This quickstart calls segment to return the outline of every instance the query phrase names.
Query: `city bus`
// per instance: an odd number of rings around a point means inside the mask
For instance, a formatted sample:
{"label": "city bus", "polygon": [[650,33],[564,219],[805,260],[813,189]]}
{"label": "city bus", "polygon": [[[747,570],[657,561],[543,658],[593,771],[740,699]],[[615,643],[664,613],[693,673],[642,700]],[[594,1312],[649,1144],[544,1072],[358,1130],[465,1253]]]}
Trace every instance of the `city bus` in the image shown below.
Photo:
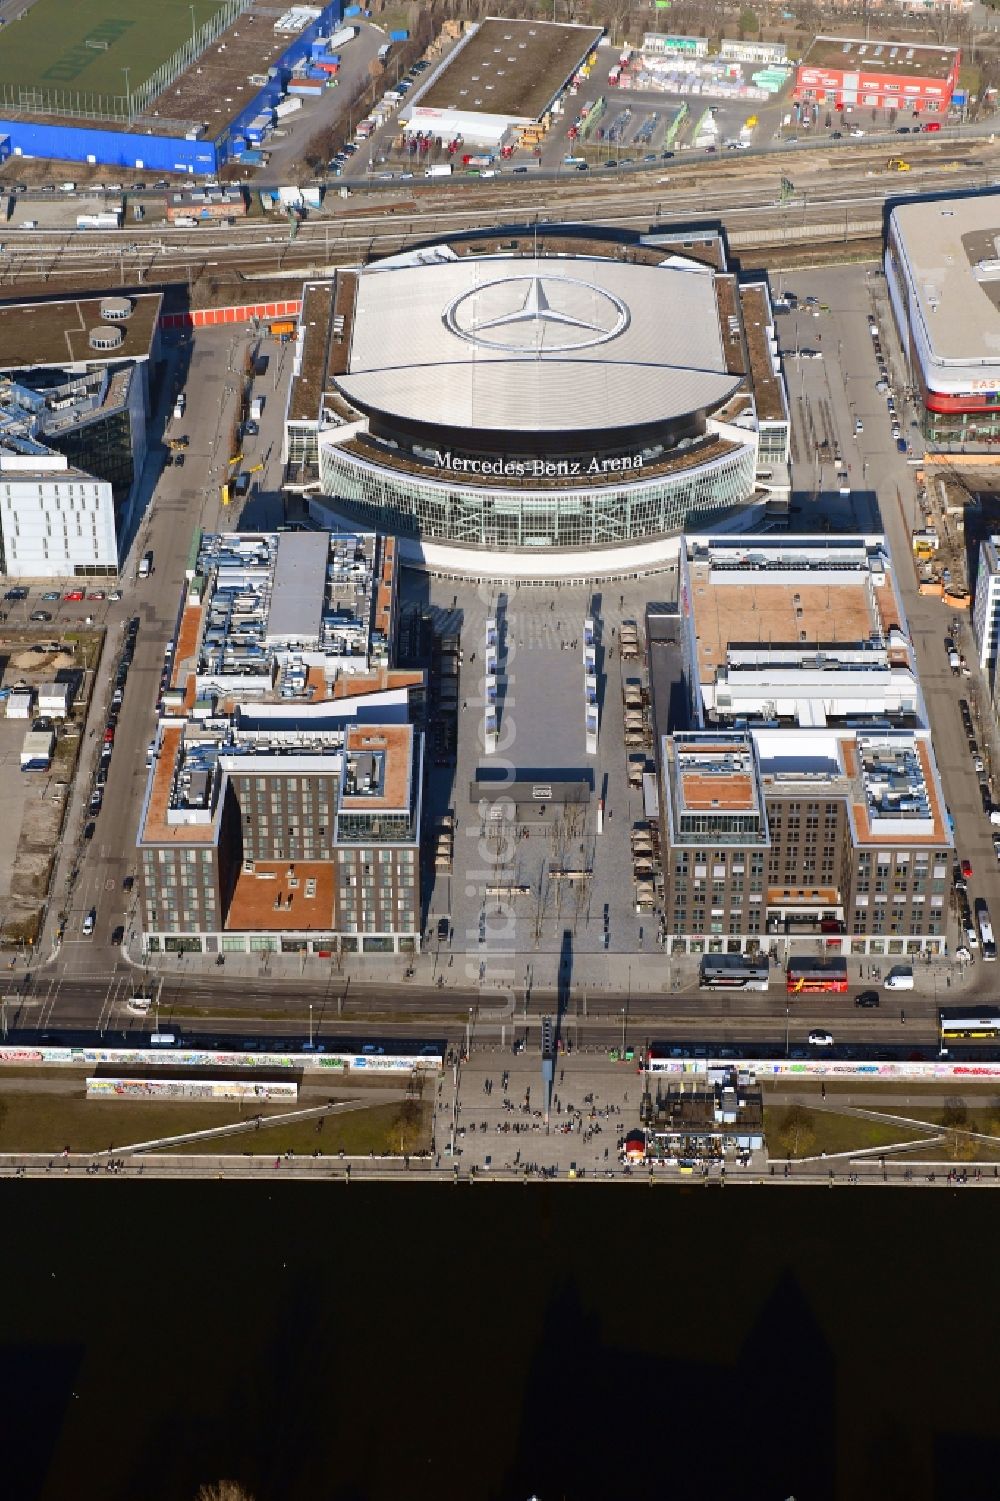
{"label": "city bus", "polygon": [[767,991],[769,981],[769,962],[766,956],[741,955],[720,955],[702,958],[699,979],[700,988],[713,990],[717,989],[751,991]]}
{"label": "city bus", "polygon": [[839,957],[793,959],[789,960],[786,977],[787,993],[791,995],[824,992],[844,993],[848,990],[847,960]]}
{"label": "city bus", "polygon": [[986,1005],[974,1010],[957,1008],[941,1009],[939,1014],[941,1045],[951,1041],[970,1041],[975,1043],[1000,1042],[1000,1007]]}

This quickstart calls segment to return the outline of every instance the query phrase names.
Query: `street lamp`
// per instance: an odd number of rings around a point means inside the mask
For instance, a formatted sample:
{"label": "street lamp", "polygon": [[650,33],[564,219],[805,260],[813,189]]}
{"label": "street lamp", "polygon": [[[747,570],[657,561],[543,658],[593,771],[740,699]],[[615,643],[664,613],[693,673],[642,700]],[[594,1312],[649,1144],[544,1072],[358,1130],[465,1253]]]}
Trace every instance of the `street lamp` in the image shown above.
{"label": "street lamp", "polygon": [[310,1000],[309,1005],[309,1047],[310,1051],[313,1049],[313,1004]]}
{"label": "street lamp", "polygon": [[126,98],[128,122],[131,123],[132,114],[130,84],[130,66],[123,66],[122,70],[125,78]]}
{"label": "street lamp", "polygon": [[192,2],[189,7],[192,23],[192,46],[196,48],[196,29],[195,6]]}

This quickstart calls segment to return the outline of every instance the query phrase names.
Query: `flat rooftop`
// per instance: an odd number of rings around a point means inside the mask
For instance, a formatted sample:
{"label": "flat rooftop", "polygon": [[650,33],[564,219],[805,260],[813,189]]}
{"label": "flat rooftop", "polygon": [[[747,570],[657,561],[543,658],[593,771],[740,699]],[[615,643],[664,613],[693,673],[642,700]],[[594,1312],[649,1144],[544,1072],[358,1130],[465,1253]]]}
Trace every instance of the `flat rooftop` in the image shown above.
{"label": "flat rooftop", "polygon": [[788,417],[782,379],[772,356],[773,318],[764,284],[742,285],[739,290],[743,314],[743,326],[749,359],[751,381],[758,419],[764,421],[780,421]]}
{"label": "flat rooftop", "polygon": [[330,335],[336,282],[308,282],[303,289],[302,308],[299,324],[299,338],[298,371],[293,379],[289,407],[289,421],[317,422],[324,386],[327,346]]}
{"label": "flat rooftop", "polygon": [[319,641],[325,600],[326,569],[329,556],[329,539],[326,533],[308,532],[282,533],[279,543],[266,628],[266,638],[269,643],[288,641]]}
{"label": "flat rooftop", "polygon": [[940,45],[925,45],[853,38],[817,36],[801,61],[801,67],[820,67],[845,71],[946,80],[959,54],[959,49]]}
{"label": "flat rooftop", "polygon": [[1000,266],[989,268],[989,262],[1000,262],[1000,194],[990,192],[981,196],[943,200],[924,199],[895,207],[891,215],[891,232],[908,272],[918,307],[918,314],[934,359],[942,363],[996,366],[1000,361]]}
{"label": "flat rooftop", "polygon": [[88,338],[90,331],[105,324],[101,312],[102,296],[49,302],[42,301],[0,304],[0,372],[38,366],[62,366],[86,363],[108,363],[149,358],[157,327],[162,299],[159,293],[131,295],[132,311],[127,319],[113,323],[124,335],[123,343],[112,351],[92,349]]}
{"label": "flat rooftop", "polygon": [[461,47],[456,49],[445,67],[412,102],[410,109],[457,110],[537,121],[604,35],[600,28],[530,20],[486,18]]}
{"label": "flat rooftop", "polygon": [[765,797],[833,796],[847,801],[855,843],[861,847],[928,846],[950,847],[953,842],[947,828],[943,797],[929,730],[917,733],[905,731],[832,731],[821,728],[791,731],[767,728],[754,731]]}
{"label": "flat rooftop", "polygon": [[700,682],[709,683],[726,662],[730,646],[757,643],[763,648],[851,645],[869,641],[874,635],[883,638],[900,625],[901,617],[891,573],[873,573],[867,564],[867,553],[859,548],[854,567],[844,566],[848,559],[830,559],[831,567],[824,568],[819,554],[809,570],[792,566],[805,558],[793,545],[784,556],[770,544],[771,561],[756,552],[751,538],[744,543],[745,566],[740,566],[740,550],[693,557],[688,560],[690,595],[697,645],[697,669]]}

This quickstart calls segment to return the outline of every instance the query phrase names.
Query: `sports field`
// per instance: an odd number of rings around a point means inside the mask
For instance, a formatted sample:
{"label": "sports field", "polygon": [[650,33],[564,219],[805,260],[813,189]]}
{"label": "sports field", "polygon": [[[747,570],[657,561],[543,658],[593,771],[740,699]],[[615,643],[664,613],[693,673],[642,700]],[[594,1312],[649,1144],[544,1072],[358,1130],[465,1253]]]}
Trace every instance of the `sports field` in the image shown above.
{"label": "sports field", "polygon": [[[36,90],[45,97],[74,92],[90,95],[123,96],[126,90],[124,68],[129,70],[128,88],[134,93],[192,36],[192,0],[36,0],[21,20],[11,21],[0,31],[0,84]],[[224,0],[194,0],[194,22],[199,31],[223,6]]]}

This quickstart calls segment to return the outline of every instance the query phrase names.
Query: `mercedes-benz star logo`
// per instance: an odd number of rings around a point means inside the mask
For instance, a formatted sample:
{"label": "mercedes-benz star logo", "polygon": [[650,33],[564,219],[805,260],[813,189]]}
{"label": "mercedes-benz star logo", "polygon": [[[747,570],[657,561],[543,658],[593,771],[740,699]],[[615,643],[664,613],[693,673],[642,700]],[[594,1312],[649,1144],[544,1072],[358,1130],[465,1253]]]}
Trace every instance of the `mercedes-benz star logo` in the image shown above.
{"label": "mercedes-benz star logo", "polygon": [[476,287],[458,296],[442,315],[447,328],[457,336],[476,345],[508,353],[531,355],[581,350],[615,339],[629,324],[629,312],[623,301],[603,288],[571,277],[533,274],[499,279]]}

